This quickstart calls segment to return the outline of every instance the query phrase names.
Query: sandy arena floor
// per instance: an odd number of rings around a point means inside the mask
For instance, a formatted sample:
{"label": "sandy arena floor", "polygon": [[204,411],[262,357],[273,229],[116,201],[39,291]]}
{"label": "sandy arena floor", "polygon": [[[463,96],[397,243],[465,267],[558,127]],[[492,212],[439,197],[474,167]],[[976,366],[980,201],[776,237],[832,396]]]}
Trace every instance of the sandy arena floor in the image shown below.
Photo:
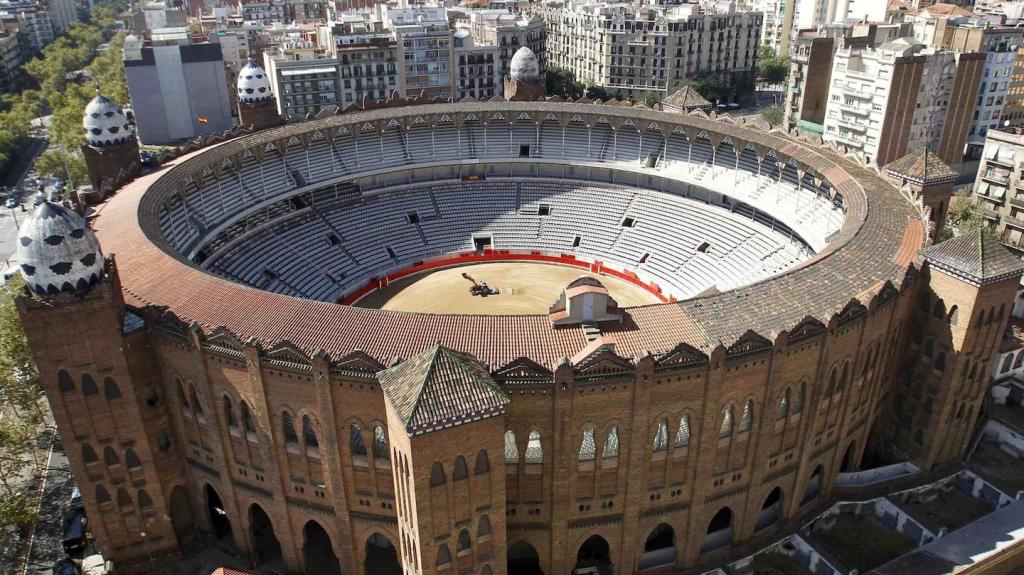
{"label": "sandy arena floor", "polygon": [[[598,277],[621,307],[658,303],[658,299],[644,289],[614,277],[591,274],[579,268],[549,264],[522,262],[507,263],[487,263],[441,269],[398,280],[383,290],[368,295],[354,305],[361,307],[427,313],[454,313],[492,315],[513,315],[544,314],[568,283],[583,275]],[[475,297],[469,294],[470,282],[460,276],[464,272],[500,291],[499,296]]]}

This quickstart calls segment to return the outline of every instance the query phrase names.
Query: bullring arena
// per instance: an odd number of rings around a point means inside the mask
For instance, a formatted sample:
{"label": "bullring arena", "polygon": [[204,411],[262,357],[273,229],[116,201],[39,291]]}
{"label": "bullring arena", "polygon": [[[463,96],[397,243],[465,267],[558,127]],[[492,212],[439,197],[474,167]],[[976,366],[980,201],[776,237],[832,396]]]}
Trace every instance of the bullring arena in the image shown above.
{"label": "bullring arena", "polygon": [[[121,565],[147,565],[148,557],[174,554],[203,533],[279,569],[308,573],[664,573],[709,568],[769,544],[831,501],[838,477],[877,461],[911,461],[923,470],[960,459],[967,447],[985,393],[983,384],[1021,269],[1003,260],[973,268],[971,237],[927,247],[952,182],[918,152],[892,164],[886,175],[835,148],[735,121],[594,102],[472,102],[400,106],[332,115],[238,137],[191,153],[117,191],[91,222],[107,260],[104,275],[85,295],[25,296],[19,301],[56,418],[82,448],[69,450],[96,537]],[[500,291],[485,298],[470,296],[463,273]],[[116,381],[119,393],[88,395],[86,382]]]}

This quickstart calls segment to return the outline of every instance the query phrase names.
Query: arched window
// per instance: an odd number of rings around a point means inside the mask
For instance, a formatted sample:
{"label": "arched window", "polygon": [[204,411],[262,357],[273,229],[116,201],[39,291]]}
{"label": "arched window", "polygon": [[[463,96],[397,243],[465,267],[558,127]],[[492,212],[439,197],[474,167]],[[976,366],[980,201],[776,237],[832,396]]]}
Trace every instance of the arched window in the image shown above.
{"label": "arched window", "polygon": [[87,396],[97,394],[98,390],[97,386],[93,378],[88,373],[83,373],[81,377],[81,382],[83,394]]}
{"label": "arched window", "polygon": [[296,432],[292,415],[288,412],[282,412],[281,421],[282,419],[282,431],[287,444],[298,444],[298,437]]}
{"label": "arched window", "polygon": [[589,426],[583,430],[583,434],[578,454],[578,459],[581,461],[591,461],[595,459],[596,455],[596,445],[593,426]]}
{"label": "arched window", "polygon": [[787,387],[784,391],[779,404],[777,415],[777,419],[784,419],[789,416],[790,398],[790,389]]}
{"label": "arched window", "polygon": [[436,462],[432,465],[430,477],[430,487],[435,487],[445,484],[446,479],[443,467],[440,462]]}
{"label": "arched window", "polygon": [[989,308],[985,323],[985,325],[988,325],[992,323],[995,319],[995,308],[994,306]]}
{"label": "arched window", "polygon": [[90,444],[86,443],[82,443],[82,456],[84,463],[88,464],[97,462],[98,458],[97,454]]}
{"label": "arched window", "polygon": [[247,402],[243,399],[240,403],[240,407],[242,423],[245,433],[255,433],[255,428]]}
{"label": "arched window", "polygon": [[115,399],[121,397],[121,393],[119,388],[111,377],[106,377],[104,380],[104,389],[105,399],[110,400]]}
{"label": "arched window", "polygon": [[367,449],[363,437],[360,424],[352,423],[350,427],[350,448],[354,456],[367,456]]}
{"label": "arched window", "polygon": [[822,398],[821,403],[828,399],[832,396],[834,392],[837,379],[837,375],[838,371],[837,368],[833,368],[830,375],[829,383]]}
{"label": "arched window", "polygon": [[107,489],[102,485],[97,485],[95,491],[96,496],[95,497],[98,504],[110,503],[111,497]]}
{"label": "arched window", "polygon": [[944,372],[946,368],[946,354],[943,352],[939,352],[936,357],[935,364],[935,369],[940,372]]}
{"label": "arched window", "polygon": [[943,305],[941,300],[935,302],[932,312],[932,317],[938,319],[942,319],[944,316],[944,312]]}
{"label": "arched window", "polygon": [[1013,369],[1020,369],[1024,361],[1024,352],[1018,352],[1014,361]]}
{"label": "arched window", "polygon": [[449,549],[446,544],[442,544],[438,550],[436,566],[446,565],[451,563],[451,558]]}
{"label": "arched window", "polygon": [[120,459],[112,447],[108,445],[104,449],[104,462],[106,466],[112,466],[120,464]]}
{"label": "arched window", "polygon": [[468,551],[471,547],[471,539],[468,530],[464,529],[458,534],[458,545],[457,550],[461,552],[462,551]]}
{"label": "arched window", "polygon": [[64,392],[71,392],[75,390],[75,384],[73,380],[66,370],[62,369],[58,371],[57,378],[59,391]]}
{"label": "arched window", "polygon": [[120,507],[129,507],[133,505],[133,501],[125,488],[122,487],[117,489],[117,505]]}
{"label": "arched window", "polygon": [[723,412],[721,420],[719,434],[720,438],[730,437],[732,435],[733,427],[733,414],[732,407],[728,406]]}
{"label": "arched window", "polygon": [[234,409],[231,401],[229,397],[225,396],[223,398],[223,406],[225,418],[228,426],[232,428],[237,428],[237,421],[235,415]]}
{"label": "arched window", "polygon": [[308,415],[303,415],[302,421],[303,427],[303,438],[306,449],[318,449],[318,440],[312,418]]}
{"label": "arched window", "polygon": [[957,325],[958,321],[958,317],[959,313],[958,306],[955,305],[951,308],[946,320],[952,325]]}
{"label": "arched window", "polygon": [[617,426],[613,425],[609,430],[607,435],[602,453],[602,456],[606,458],[613,458],[618,457],[619,451],[619,440],[617,430]]}
{"label": "arched window", "polygon": [[179,378],[175,378],[176,384],[179,400],[184,410],[191,411],[191,406],[185,392],[183,383]]}
{"label": "arched window", "polygon": [[689,445],[690,439],[690,431],[689,418],[688,414],[683,414],[680,419],[674,443],[674,447],[685,447]]}
{"label": "arched window", "polygon": [[505,459],[506,463],[517,464],[519,461],[519,456],[514,433],[512,430],[507,430],[505,434],[504,445]]}
{"label": "arched window", "polygon": [[526,463],[543,463],[543,450],[541,442],[541,437],[539,432],[535,430],[530,432],[524,457]]}
{"label": "arched window", "polygon": [[751,430],[753,415],[753,400],[748,400],[744,406],[738,430],[741,432],[745,432]]}
{"label": "arched window", "polygon": [[1004,373],[1010,370],[1012,365],[1013,355],[1009,354],[1005,356],[1000,368],[1000,373]]}
{"label": "arched window", "polygon": [[453,481],[468,479],[468,470],[465,458],[461,455],[456,458],[453,468],[453,475],[452,477]]}
{"label": "arched window", "polygon": [[652,452],[658,452],[667,450],[668,443],[667,430],[667,423],[663,420],[659,420],[652,442]]}
{"label": "arched window", "polygon": [[792,407],[792,413],[800,413],[804,405],[806,398],[806,382],[801,382],[799,388],[799,392],[794,403]]}
{"label": "arched window", "polygon": [[141,468],[141,463],[139,458],[136,452],[133,448],[127,448],[125,452],[125,464],[128,469],[137,469]]}
{"label": "arched window", "polygon": [[478,538],[490,535],[491,533],[491,524],[487,515],[482,515],[479,522],[477,533]]}
{"label": "arched window", "polygon": [[144,489],[140,489],[137,493],[137,497],[138,503],[140,508],[147,508],[152,507],[153,503],[152,500],[148,494]]}
{"label": "arched window", "polygon": [[849,362],[846,362],[843,367],[837,390],[838,393],[842,393],[846,388],[849,378],[849,369],[850,365]]}
{"label": "arched window", "polygon": [[487,454],[485,450],[481,450],[477,453],[474,472],[477,475],[483,474],[489,472],[489,460]]}
{"label": "arched window", "polygon": [[387,439],[384,429],[379,425],[374,427],[374,445],[373,447],[375,459],[385,460],[389,460],[390,458]]}
{"label": "arched window", "polygon": [[194,385],[190,385],[190,400],[191,406],[195,413],[199,415],[203,415],[204,411],[200,402]]}

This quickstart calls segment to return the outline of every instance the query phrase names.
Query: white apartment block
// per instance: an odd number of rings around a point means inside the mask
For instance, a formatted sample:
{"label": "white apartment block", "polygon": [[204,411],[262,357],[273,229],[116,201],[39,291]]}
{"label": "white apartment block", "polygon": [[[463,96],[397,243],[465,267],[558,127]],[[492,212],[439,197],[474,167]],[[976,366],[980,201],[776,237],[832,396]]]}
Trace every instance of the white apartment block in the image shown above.
{"label": "white apartment block", "polygon": [[[823,138],[863,152],[869,160],[883,164],[908,152],[926,145],[936,147],[940,140],[956,73],[956,63],[954,54],[925,47],[911,39],[901,39],[873,49],[840,49],[835,53],[824,124]],[[904,134],[905,142],[893,149],[893,144]],[[911,81],[920,65],[920,82]]]}
{"label": "white apartment block", "polygon": [[72,23],[78,21],[79,17],[76,4],[73,0],[48,0],[47,7],[47,11],[54,28],[58,34],[66,31]]}
{"label": "white apartment block", "polygon": [[720,73],[733,83],[745,77],[752,86],[764,15],[758,12],[723,14],[705,14],[694,4],[667,7],[601,3],[573,4],[552,3],[539,10],[548,25],[546,56],[547,66],[571,70],[583,84],[601,86],[612,92],[619,90],[629,97],[648,91],[665,95],[675,91],[686,79]]}
{"label": "white apartment block", "polygon": [[1016,51],[1007,49],[1002,51],[991,51],[987,53],[984,71],[968,137],[968,144],[980,147],[983,146],[988,131],[999,127],[999,122],[1010,86],[1012,73],[1017,57]]}
{"label": "white apartment block", "polygon": [[862,20],[869,22],[885,22],[889,1],[885,0],[798,0],[799,4],[797,11],[799,15],[796,21],[799,29],[809,29],[842,21],[847,19]]}
{"label": "white apartment block", "polygon": [[424,90],[429,98],[448,98],[453,96],[453,66],[452,35],[444,8],[425,7],[421,8],[389,9],[384,13],[384,26],[395,35],[398,51],[400,85],[405,97],[416,97]]}

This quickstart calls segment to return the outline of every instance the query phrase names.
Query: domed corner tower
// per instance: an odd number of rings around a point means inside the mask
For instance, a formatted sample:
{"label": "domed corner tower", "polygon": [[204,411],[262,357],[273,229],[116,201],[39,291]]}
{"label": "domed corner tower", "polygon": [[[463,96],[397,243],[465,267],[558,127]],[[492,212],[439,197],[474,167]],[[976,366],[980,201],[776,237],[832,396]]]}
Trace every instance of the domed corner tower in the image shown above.
{"label": "domed corner tower", "polygon": [[392,467],[401,544],[401,560],[404,572],[421,574],[481,572],[486,564],[494,575],[506,574],[505,457],[505,412],[510,399],[478,359],[438,345],[377,374],[386,402],[388,433],[392,443]]}
{"label": "domed corner tower", "polygon": [[545,77],[540,68],[540,64],[536,55],[528,46],[522,46],[515,53],[510,63],[510,74],[504,78],[504,94],[507,101],[523,101],[538,100],[546,95]]}
{"label": "domed corner tower", "polygon": [[150,562],[178,554],[178,541],[168,515],[168,481],[185,473],[175,447],[171,444],[171,426],[159,385],[160,373],[149,343],[145,321],[125,306],[114,260],[103,257],[96,237],[83,218],[68,208],[44,200],[18,228],[17,259],[26,287],[15,299],[41,381],[82,496],[92,532],[107,558],[112,559],[123,573],[144,572],[151,568]]}
{"label": "domed corner tower", "polygon": [[911,152],[902,157],[891,162],[884,167],[888,175],[899,180],[911,190],[928,210],[928,233],[929,243],[934,243],[941,235],[951,199],[954,194],[954,184],[958,176],[956,172],[925,146]]}
{"label": "domed corner tower", "polygon": [[123,109],[117,104],[101,94],[97,91],[97,95],[87,104],[83,116],[83,126],[85,133],[86,142],[81,148],[86,164],[89,177],[94,193],[84,198],[87,203],[98,203],[124,184],[136,177],[140,173],[139,147]]}
{"label": "domed corner tower", "polygon": [[989,388],[989,375],[1000,345],[1024,268],[1024,264],[987,231],[975,230],[921,250],[918,256],[925,280],[918,283],[916,308],[906,325],[910,330],[909,346],[892,390],[890,440],[896,454],[912,461],[923,470],[962,459],[970,446]]}
{"label": "domed corner tower", "polygon": [[270,81],[264,69],[250,59],[244,67],[239,72],[237,83],[237,90],[239,119],[241,126],[251,126],[256,131],[276,126],[281,123]]}

